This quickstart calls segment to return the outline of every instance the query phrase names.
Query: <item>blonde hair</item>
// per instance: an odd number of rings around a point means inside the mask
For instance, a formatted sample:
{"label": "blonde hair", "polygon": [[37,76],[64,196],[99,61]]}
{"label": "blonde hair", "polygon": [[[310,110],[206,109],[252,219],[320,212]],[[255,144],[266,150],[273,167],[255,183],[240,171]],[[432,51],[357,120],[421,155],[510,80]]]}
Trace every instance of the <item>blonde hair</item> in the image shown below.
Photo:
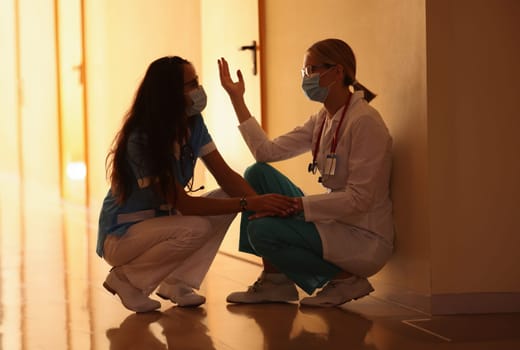
{"label": "blonde hair", "polygon": [[349,45],[340,39],[334,39],[332,38],[319,41],[313,44],[307,51],[325,64],[332,65],[341,65],[344,70],[344,78],[343,83],[346,87],[352,85],[355,91],[362,90],[367,101],[370,102],[376,95],[356,80],[356,59],[353,51]]}

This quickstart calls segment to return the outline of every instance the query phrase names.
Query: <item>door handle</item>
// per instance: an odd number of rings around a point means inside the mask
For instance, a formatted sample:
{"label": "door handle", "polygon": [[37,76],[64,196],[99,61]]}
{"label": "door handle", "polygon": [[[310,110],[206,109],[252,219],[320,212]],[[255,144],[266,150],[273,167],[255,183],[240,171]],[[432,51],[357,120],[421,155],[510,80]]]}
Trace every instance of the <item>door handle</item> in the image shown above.
{"label": "door handle", "polygon": [[253,40],[252,45],[248,45],[242,46],[240,48],[241,51],[250,50],[252,51],[253,57],[253,75],[257,75],[257,49],[258,47],[256,41],[254,41]]}
{"label": "door handle", "polygon": [[84,85],[84,80],[85,82],[84,75],[84,68],[83,63],[81,63],[79,64],[74,66],[71,68],[79,73],[79,83],[80,85]]}

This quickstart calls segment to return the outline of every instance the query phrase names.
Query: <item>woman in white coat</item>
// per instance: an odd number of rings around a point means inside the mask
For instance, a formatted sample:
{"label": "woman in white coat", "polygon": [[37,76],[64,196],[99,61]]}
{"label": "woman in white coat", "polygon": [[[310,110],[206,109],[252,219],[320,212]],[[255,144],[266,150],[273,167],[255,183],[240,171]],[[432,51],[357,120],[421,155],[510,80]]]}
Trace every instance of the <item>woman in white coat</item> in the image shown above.
{"label": "woman in white coat", "polygon": [[[264,268],[260,277],[247,291],[231,293],[226,300],[235,303],[255,303],[295,301],[299,298],[295,284],[312,296],[303,298],[299,303],[311,306],[335,306],[368,295],[373,289],[367,278],[381,269],[392,255],[394,231],[389,186],[390,180],[392,139],[383,120],[377,111],[368,104],[375,95],[356,81],[356,63],[353,51],[343,40],[327,39],[315,43],[305,52],[302,73],[302,87],[308,98],[324,105],[302,125],[285,134],[270,140],[258,123],[251,115],[244,101],[245,86],[241,72],[237,70],[238,82],[233,81],[225,58],[218,60],[221,83],[229,95],[240,123],[239,130],[258,163],[248,168],[244,177],[258,193],[280,193],[297,198],[299,214],[288,218],[265,217],[260,213],[243,213],[239,250],[263,257]],[[290,180],[266,163],[288,159],[310,151],[312,159],[308,169],[312,173],[319,172],[319,180],[325,189],[325,193],[305,196]]]}

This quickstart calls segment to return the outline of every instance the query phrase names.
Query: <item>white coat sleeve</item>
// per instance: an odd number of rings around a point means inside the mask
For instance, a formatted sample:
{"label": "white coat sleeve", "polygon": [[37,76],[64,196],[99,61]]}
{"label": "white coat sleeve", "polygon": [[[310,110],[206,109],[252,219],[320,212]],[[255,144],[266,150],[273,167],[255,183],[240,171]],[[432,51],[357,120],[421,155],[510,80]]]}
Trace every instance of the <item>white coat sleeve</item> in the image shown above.
{"label": "white coat sleeve", "polygon": [[304,125],[297,127],[293,130],[272,140],[269,139],[254,117],[252,117],[240,124],[239,129],[247,145],[256,161],[263,162],[271,162],[283,160],[291,158],[306,152],[310,150],[315,123],[315,119],[311,117]]}

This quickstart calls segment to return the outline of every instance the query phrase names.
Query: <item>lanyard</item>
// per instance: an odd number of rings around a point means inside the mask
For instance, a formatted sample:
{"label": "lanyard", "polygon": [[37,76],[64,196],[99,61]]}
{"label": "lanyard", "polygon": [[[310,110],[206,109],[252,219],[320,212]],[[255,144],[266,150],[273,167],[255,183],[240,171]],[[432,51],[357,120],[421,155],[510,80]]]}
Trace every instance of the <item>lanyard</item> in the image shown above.
{"label": "lanyard", "polygon": [[[309,164],[309,172],[315,172],[315,168],[317,164],[316,160],[320,145],[322,135],[326,118],[325,117],[321,125],[317,140],[313,154],[313,160],[311,164]],[[335,134],[332,140],[331,147],[331,154],[335,154],[337,143],[339,131],[347,110],[350,97],[345,104],[343,112],[335,132]]]}

